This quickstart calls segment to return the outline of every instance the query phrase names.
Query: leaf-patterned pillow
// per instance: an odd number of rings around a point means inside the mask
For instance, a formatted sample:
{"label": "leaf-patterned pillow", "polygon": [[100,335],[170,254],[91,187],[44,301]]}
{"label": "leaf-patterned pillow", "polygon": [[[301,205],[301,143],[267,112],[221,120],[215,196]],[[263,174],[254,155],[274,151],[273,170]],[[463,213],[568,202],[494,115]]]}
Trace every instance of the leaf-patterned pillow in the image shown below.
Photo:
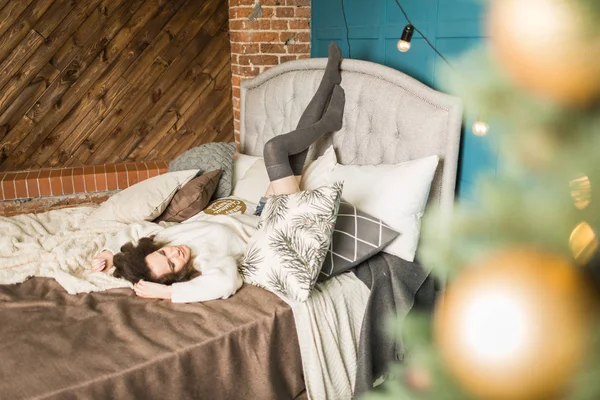
{"label": "leaf-patterned pillow", "polygon": [[246,249],[244,259],[240,267],[240,272],[245,281],[273,292],[287,299],[302,302],[307,300],[316,282],[328,250],[336,220],[343,185],[337,182],[311,190],[307,190],[288,195],[276,195],[269,198],[262,213],[257,233],[252,237]]}

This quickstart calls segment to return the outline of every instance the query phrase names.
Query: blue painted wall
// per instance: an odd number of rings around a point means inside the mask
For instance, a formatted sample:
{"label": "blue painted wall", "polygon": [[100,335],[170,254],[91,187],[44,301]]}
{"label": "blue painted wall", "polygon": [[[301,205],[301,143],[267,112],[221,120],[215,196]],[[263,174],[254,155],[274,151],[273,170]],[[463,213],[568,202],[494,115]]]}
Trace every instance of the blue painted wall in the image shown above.
{"label": "blue painted wall", "polygon": [[[311,43],[311,56],[316,57],[326,57],[328,44],[332,41],[338,42],[347,58],[348,54],[347,36],[342,11],[342,1],[344,2],[348,24],[348,35],[352,58],[372,61],[392,67],[408,74],[433,88],[440,89],[439,79],[435,71],[443,62],[415,31],[410,51],[402,53],[397,50],[396,44],[406,24],[404,17],[394,0],[316,0],[312,0]],[[442,54],[451,60],[465,51],[485,40],[483,27],[484,11],[482,4],[476,0],[399,0],[413,23],[432,43]],[[466,115],[462,138],[458,183],[458,194],[460,199],[469,199],[474,182],[481,173],[496,174],[497,150],[492,141],[490,133],[484,137],[477,137],[471,133],[471,127],[477,115]]]}

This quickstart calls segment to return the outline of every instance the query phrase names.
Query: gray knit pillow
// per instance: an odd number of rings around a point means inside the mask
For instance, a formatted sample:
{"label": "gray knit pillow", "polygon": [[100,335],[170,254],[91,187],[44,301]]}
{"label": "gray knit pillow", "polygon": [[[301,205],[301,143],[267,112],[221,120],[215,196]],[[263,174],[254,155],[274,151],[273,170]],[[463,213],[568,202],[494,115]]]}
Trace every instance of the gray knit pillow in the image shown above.
{"label": "gray knit pillow", "polygon": [[188,150],[173,160],[169,165],[169,172],[193,169],[199,169],[198,176],[205,174],[205,173],[219,169],[223,171],[218,186],[212,198],[213,200],[229,196],[232,191],[233,158],[236,148],[234,143],[218,143],[208,143]]}

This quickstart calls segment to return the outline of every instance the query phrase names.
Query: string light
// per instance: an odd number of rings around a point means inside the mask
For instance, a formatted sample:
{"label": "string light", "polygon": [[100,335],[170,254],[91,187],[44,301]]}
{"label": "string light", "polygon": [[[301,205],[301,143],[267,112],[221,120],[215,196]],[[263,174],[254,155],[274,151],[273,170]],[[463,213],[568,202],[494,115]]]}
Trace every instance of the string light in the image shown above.
{"label": "string light", "polygon": [[569,245],[574,258],[580,265],[585,265],[590,261],[597,251],[599,243],[594,231],[588,223],[584,221],[579,223],[572,231],[569,240]]}
{"label": "string light", "polygon": [[489,129],[489,125],[485,122],[481,120],[478,120],[473,124],[472,128],[472,132],[477,136],[484,136],[488,133]]}
{"label": "string light", "polygon": [[586,208],[590,204],[591,200],[591,184],[590,180],[588,176],[582,175],[570,181],[571,195],[574,201],[574,204],[577,209],[582,210]]}
{"label": "string light", "polygon": [[403,31],[400,39],[397,43],[397,47],[400,52],[406,52],[410,49],[411,45],[411,40],[414,32],[414,28],[412,24],[407,24],[409,25],[406,25]]}
{"label": "string light", "polygon": [[[398,0],[394,0],[408,23],[407,27],[411,26],[413,30],[417,32],[425,41],[434,52],[451,68],[453,67],[449,62],[437,49],[429,40],[411,21],[406,12]],[[398,49],[401,51],[403,50]],[[406,32],[406,26],[405,29]],[[398,45],[399,47],[399,42]]]}

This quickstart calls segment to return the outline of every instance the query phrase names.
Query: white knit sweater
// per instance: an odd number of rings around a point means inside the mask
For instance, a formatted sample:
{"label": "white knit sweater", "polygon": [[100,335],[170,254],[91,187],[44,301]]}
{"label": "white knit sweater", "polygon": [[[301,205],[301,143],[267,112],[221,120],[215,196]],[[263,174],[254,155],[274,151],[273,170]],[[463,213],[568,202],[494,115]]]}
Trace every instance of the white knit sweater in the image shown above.
{"label": "white knit sweater", "polygon": [[187,282],[176,283],[172,284],[172,303],[200,302],[223,298],[227,298],[235,293],[242,285],[242,278],[238,275],[237,260],[242,257],[249,238],[255,231],[255,220],[247,218],[243,215],[231,216],[213,216],[209,221],[192,221],[167,227],[149,222],[138,222],[131,224],[107,241],[104,250],[110,250],[114,254],[120,251],[120,247],[128,242],[137,242],[140,238],[155,235],[157,239],[172,245],[188,245],[192,251],[193,262],[194,266],[202,274]]}

